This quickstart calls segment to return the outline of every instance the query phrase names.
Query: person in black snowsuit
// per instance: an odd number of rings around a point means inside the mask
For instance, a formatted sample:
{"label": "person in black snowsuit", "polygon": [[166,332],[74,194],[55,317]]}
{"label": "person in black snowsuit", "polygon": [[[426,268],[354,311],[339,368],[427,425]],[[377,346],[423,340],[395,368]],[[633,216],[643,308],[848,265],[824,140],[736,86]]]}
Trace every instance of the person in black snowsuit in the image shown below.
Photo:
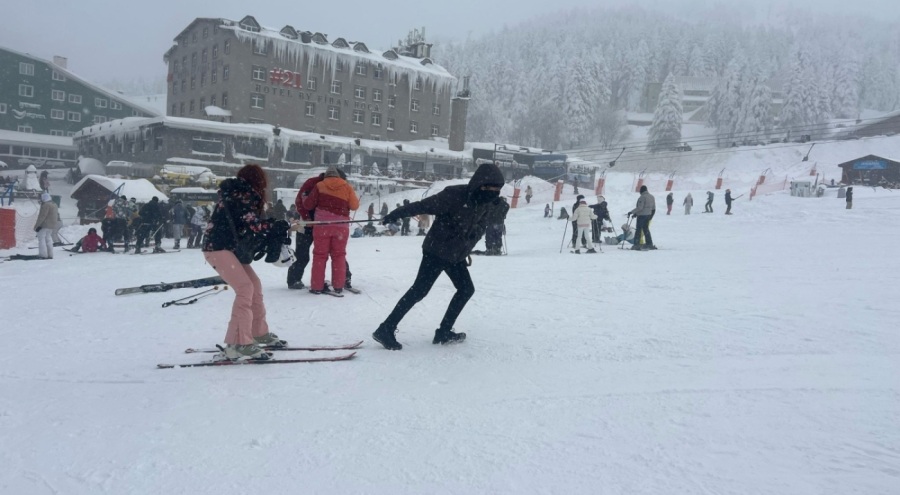
{"label": "person in black snowsuit", "polygon": [[846,203],[846,209],[852,209],[852,207],[853,187],[851,186],[846,189],[845,199]]}
{"label": "person in black snowsuit", "polygon": [[154,237],[154,252],[161,252],[162,227],[161,229],[162,215],[158,197],[154,196],[149,202],[142,206],[140,210],[141,224],[137,234],[136,249],[134,254],[140,254],[142,247],[148,247],[148,239],[152,234]]}
{"label": "person in black snowsuit", "polygon": [[731,215],[731,209],[733,200],[730,189],[726,189],[725,196],[725,202],[727,207],[726,210],[725,214],[727,215]]}
{"label": "person in black snowsuit", "polygon": [[486,250],[485,255],[502,255],[503,236],[505,232],[505,227],[504,222],[510,206],[502,196],[499,202],[490,212],[488,216],[487,226],[485,236]]}
{"label": "person in black snowsuit", "polygon": [[392,311],[373,334],[373,338],[388,350],[400,350],[403,346],[394,338],[397,326],[410,309],[426,296],[441,273],[446,273],[454,285],[456,291],[434,336],[433,344],[443,344],[465,340],[466,334],[453,332],[453,325],[475,290],[468,268],[467,259],[472,249],[484,235],[490,213],[497,205],[504,178],[499,168],[493,163],[483,163],[475,172],[467,185],[450,186],[435,195],[399,208],[384,217],[382,222],[387,224],[405,216],[424,214],[435,215],[435,221],[425,237],[422,248],[423,255],[416,279],[412,286],[400,299]]}
{"label": "person in black snowsuit", "polygon": [[284,204],[282,199],[278,199],[271,212],[273,218],[277,220],[281,220],[286,219],[287,215],[287,209]]}
{"label": "person in black snowsuit", "polygon": [[[410,216],[406,216],[401,219],[402,223],[400,233],[401,236],[408,236],[410,233]],[[409,199],[403,199],[403,205],[405,206],[410,204]]]}
{"label": "person in black snowsuit", "polygon": [[[573,229],[570,246],[574,249],[577,248],[576,243],[576,239],[578,232],[577,225],[575,221],[571,221]],[[580,203],[584,198],[584,195],[578,195],[574,204],[573,203],[572,211],[574,212],[578,207]],[[581,242],[583,247],[586,247],[586,242],[582,237]]]}
{"label": "person in black snowsuit", "polygon": [[590,207],[598,218],[592,221],[592,241],[596,243],[600,243],[601,234],[603,227],[603,220],[611,221],[608,209],[608,204],[604,197],[598,195],[597,197],[598,203],[590,206]]}
{"label": "person in black snowsuit", "polygon": [[714,212],[712,206],[714,197],[714,193],[708,190],[707,195],[707,201],[705,204],[705,210],[704,212],[710,213]]}

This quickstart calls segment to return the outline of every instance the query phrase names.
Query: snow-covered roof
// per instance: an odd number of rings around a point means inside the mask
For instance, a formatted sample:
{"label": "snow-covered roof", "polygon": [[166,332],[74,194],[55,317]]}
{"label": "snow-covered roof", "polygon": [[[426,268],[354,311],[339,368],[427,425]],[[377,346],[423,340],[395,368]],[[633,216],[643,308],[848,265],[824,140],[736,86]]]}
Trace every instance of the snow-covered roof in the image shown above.
{"label": "snow-covered roof", "polygon": [[[356,138],[339,136],[334,136],[282,128],[278,137],[274,136],[272,124],[226,123],[200,119],[166,116],[150,118],[129,117],[87,127],[75,134],[75,139],[91,137],[107,137],[120,138],[126,135],[136,135],[142,128],[153,125],[163,125],[170,128],[259,138],[268,140],[271,146],[277,138],[282,140],[282,148],[286,150],[289,143],[312,144],[329,146],[335,148],[344,148],[363,149],[369,152],[382,153],[389,147],[392,153],[400,156],[404,152],[423,154],[427,152],[436,159],[462,160],[470,158],[470,153],[450,151],[442,141],[393,142],[359,139],[359,145]],[[179,163],[189,163],[180,158]],[[204,161],[195,162],[202,165]]]}
{"label": "snow-covered roof", "polygon": [[74,73],[70,70],[57,65],[52,62],[30,54],[3,47],[0,47],[0,50],[3,50],[44,63],[51,67],[56,71],[68,79],[74,80],[89,87],[94,90],[105,95],[109,98],[139,110],[151,116],[156,116],[161,114],[153,108],[132,102],[131,100],[120,93],[100,86],[81,77]]}
{"label": "snow-covered roof", "polygon": [[212,172],[209,168],[200,166],[184,165],[177,165],[166,164],[163,167],[161,172],[166,172],[178,174],[185,174],[193,176],[196,176],[207,173],[211,174]]}
{"label": "snow-covered roof", "polygon": [[203,108],[207,116],[218,117],[232,117],[232,112],[217,106],[210,105]]}
{"label": "snow-covered roof", "polygon": [[4,130],[0,130],[0,142],[7,144],[30,146],[32,145],[43,146],[49,146],[74,150],[75,148],[72,137],[55,136]]}
{"label": "snow-covered roof", "polygon": [[314,68],[312,60],[317,56],[323,58],[325,62],[320,70],[335,70],[336,60],[350,61],[349,74],[354,76],[356,65],[360,63],[381,64],[386,70],[388,79],[396,72],[406,73],[412,81],[415,77],[421,77],[426,84],[439,84],[444,86],[447,91],[457,79],[443,67],[432,62],[426,65],[421,64],[422,59],[396,54],[396,58],[386,56],[378,50],[371,52],[364,44],[357,50],[341,38],[336,38],[335,43],[327,44],[314,42],[304,43],[302,39],[292,39],[283,35],[280,29],[259,25],[259,32],[250,31],[242,28],[239,21],[221,19],[224,24],[219,28],[232,30],[240,41],[247,42],[262,38],[271,43],[276,58],[300,63],[305,55],[309,55],[310,64],[306,72],[313,72]]}
{"label": "snow-covered roof", "polygon": [[89,181],[94,182],[103,187],[111,192],[115,191],[122,185],[119,195],[124,195],[130,198],[134,197],[139,202],[148,202],[153,196],[158,197],[160,201],[167,201],[168,197],[157,189],[152,183],[145,179],[138,179],[130,180],[113,178],[97,175],[86,175],[73,187],[72,198],[82,185]]}

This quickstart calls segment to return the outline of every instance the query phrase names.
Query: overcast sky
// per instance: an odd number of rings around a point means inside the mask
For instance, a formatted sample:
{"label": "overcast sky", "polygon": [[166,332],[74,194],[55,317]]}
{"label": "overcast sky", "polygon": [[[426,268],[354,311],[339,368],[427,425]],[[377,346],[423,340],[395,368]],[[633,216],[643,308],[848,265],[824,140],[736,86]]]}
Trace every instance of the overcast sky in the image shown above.
{"label": "overcast sky", "polygon": [[[739,1],[744,6],[755,3],[763,10],[775,0],[729,0],[723,1],[687,0],[512,0],[451,0],[447,1],[391,0],[381,2],[369,0],[344,0],[337,2],[320,2],[297,0],[268,0],[257,2],[242,0],[177,0],[141,1],[117,0],[0,0],[2,23],[0,30],[0,45],[48,59],[55,55],[68,56],[70,69],[81,76],[97,82],[165,76],[166,69],[161,59],[175,36],[196,17],[220,17],[238,20],[245,15],[253,15],[262,25],[279,28],[288,23],[299,29],[328,33],[330,39],[340,36],[352,41],[362,41],[374,49],[386,49],[413,28],[426,27],[428,37],[463,39],[470,34],[475,36],[559,10],[575,8],[639,4],[648,9],[661,9],[685,13],[704,6]],[[840,12],[851,12],[894,20],[900,18],[899,0],[789,0],[788,5]]]}

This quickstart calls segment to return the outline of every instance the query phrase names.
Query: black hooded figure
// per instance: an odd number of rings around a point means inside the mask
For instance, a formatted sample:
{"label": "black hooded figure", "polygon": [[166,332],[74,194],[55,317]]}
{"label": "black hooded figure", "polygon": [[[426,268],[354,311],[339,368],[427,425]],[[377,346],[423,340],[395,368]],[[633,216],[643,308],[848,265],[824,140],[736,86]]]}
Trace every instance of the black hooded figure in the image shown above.
{"label": "black hooded figure", "polygon": [[452,332],[453,325],[475,290],[468,268],[467,257],[485,233],[491,212],[496,206],[504,180],[502,173],[494,163],[483,163],[475,172],[467,185],[449,186],[434,196],[397,208],[383,218],[382,223],[387,224],[404,217],[422,214],[435,215],[435,221],[425,237],[422,247],[423,257],[415,280],[411,288],[403,295],[389,315],[373,334],[373,338],[388,350],[400,350],[403,346],[395,340],[397,326],[411,308],[425,297],[441,273],[446,273],[454,285],[456,291],[434,336],[433,344],[442,344],[464,340],[467,334]]}

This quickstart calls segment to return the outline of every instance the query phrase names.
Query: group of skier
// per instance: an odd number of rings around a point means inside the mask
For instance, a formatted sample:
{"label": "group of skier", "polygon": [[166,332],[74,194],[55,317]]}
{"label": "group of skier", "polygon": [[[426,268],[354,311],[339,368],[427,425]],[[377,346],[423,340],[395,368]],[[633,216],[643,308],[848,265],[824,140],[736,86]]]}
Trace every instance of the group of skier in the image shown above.
{"label": "group of skier", "polygon": [[[265,216],[267,179],[262,167],[250,164],[240,169],[235,178],[223,181],[219,187],[219,196],[206,231],[206,240],[202,248],[207,261],[234,290],[235,296],[221,359],[243,359],[266,360],[271,356],[264,349],[286,345],[285,341],[269,331],[261,283],[251,266],[252,261],[265,257],[267,262],[283,262],[285,245],[290,244],[290,232],[297,232],[296,259],[288,270],[288,287],[303,288],[301,279],[309,258],[309,247],[313,245],[313,266],[311,292],[322,293],[326,290],[324,283],[325,262],[330,258],[332,267],[332,290],[339,294],[347,285],[349,274],[346,258],[346,245],[349,234],[349,212],[359,207],[358,198],[340,170],[331,166],[324,174],[310,179],[302,186],[295,202],[301,219],[293,224]],[[426,296],[441,273],[446,273],[455,286],[456,291],[431,341],[436,345],[465,340],[465,333],[453,331],[454,323],[474,291],[467,260],[474,246],[497,221],[505,216],[508,206],[499,196],[505,180],[498,167],[492,163],[483,163],[476,171],[467,185],[452,186],[422,201],[408,202],[384,215],[380,221],[386,225],[407,217],[432,214],[436,220],[423,241],[423,255],[416,280],[374,332],[372,337],[388,350],[399,350],[403,347],[395,338],[397,326],[410,309]]]}

